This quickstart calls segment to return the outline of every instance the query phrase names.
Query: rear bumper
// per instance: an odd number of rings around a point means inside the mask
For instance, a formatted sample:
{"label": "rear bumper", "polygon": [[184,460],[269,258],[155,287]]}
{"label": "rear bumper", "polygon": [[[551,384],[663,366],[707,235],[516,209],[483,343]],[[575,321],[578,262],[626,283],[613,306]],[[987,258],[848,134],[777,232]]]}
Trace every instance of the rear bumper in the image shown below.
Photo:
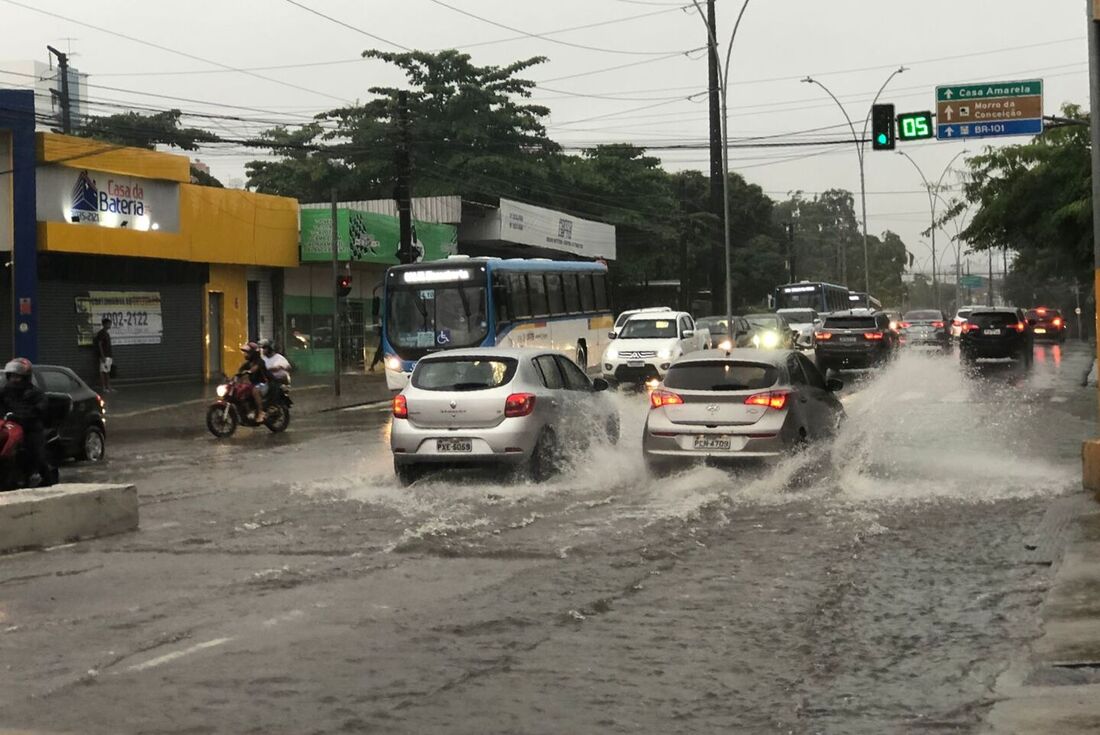
{"label": "rear bumper", "polygon": [[889,354],[889,347],[859,348],[822,348],[820,342],[815,352],[815,356],[819,364],[844,367],[868,367],[885,362]]}
{"label": "rear bumper", "polygon": [[1059,341],[1065,338],[1065,328],[1047,327],[1037,326],[1033,331],[1033,335],[1035,340]]}
{"label": "rear bumper", "polygon": [[[518,464],[529,458],[543,428],[542,423],[532,417],[505,418],[496,427],[469,429],[454,429],[430,427],[417,427],[404,419],[393,419],[390,442],[395,462],[399,464],[484,464],[489,463]],[[438,450],[437,440],[469,439],[471,443],[471,452],[442,452]]]}
{"label": "rear bumper", "polygon": [[960,350],[963,355],[969,358],[980,359],[992,359],[1017,358],[1024,355],[1031,349],[1031,345],[1022,341],[987,343],[976,343],[972,340],[963,339],[960,343]]}
{"label": "rear bumper", "polygon": [[[769,458],[782,456],[793,446],[797,432],[788,429],[787,415],[777,415],[765,417],[754,425],[693,425],[673,423],[661,417],[650,417],[645,426],[643,434],[643,454],[649,461],[728,460],[739,460]],[[698,436],[730,438],[731,449],[695,449],[695,441]]]}

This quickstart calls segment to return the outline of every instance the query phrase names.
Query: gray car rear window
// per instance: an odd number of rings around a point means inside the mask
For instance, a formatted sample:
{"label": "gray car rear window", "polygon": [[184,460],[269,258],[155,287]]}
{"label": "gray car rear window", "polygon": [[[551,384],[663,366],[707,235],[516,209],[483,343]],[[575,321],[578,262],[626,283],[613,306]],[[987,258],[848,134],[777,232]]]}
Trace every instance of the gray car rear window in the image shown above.
{"label": "gray car rear window", "polygon": [[751,362],[719,360],[692,362],[673,365],[665,376],[664,385],[668,389],[713,391],[756,390],[773,386],[778,378],[778,369],[773,365]]}
{"label": "gray car rear window", "polygon": [[517,371],[517,361],[511,358],[483,357],[455,357],[420,361],[412,376],[412,385],[419,389],[431,391],[472,391],[493,389],[510,383]]}
{"label": "gray car rear window", "polygon": [[1018,321],[1016,314],[1009,312],[973,312],[967,320],[980,326],[998,326],[1015,325]]}
{"label": "gray car rear window", "polygon": [[840,316],[826,318],[823,328],[830,329],[877,329],[876,321],[874,316]]}

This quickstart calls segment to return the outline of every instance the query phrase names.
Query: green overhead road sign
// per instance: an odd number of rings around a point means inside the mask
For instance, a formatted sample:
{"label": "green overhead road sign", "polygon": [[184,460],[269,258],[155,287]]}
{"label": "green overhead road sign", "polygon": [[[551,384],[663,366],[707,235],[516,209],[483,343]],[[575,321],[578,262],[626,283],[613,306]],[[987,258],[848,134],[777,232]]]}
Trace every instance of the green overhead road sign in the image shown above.
{"label": "green overhead road sign", "polygon": [[979,99],[989,99],[1011,97],[1043,95],[1043,84],[1042,80],[1030,80],[1026,81],[987,83],[937,87],[937,102]]}
{"label": "green overhead road sign", "polygon": [[967,288],[981,288],[984,284],[985,280],[982,276],[972,275],[962,275],[959,280],[960,286]]}

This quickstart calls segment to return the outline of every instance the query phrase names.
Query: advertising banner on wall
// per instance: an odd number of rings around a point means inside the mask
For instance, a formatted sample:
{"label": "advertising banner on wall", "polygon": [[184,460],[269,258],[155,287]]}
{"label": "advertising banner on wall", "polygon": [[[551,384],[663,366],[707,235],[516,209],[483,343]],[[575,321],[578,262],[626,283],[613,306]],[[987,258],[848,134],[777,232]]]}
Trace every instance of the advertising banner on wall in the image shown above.
{"label": "advertising banner on wall", "polygon": [[616,255],[615,226],[584,219],[549,209],[501,198],[499,208],[501,240],[572,253],[581,257],[614,259]]}
{"label": "advertising banner on wall", "polygon": [[144,231],[156,230],[168,232],[179,232],[179,183],[162,181],[56,165],[45,165],[38,168],[36,174],[36,204],[37,220],[41,222],[57,222]]}
{"label": "advertising banner on wall", "polygon": [[[398,217],[344,208],[337,208],[338,259],[342,261],[352,260],[385,264],[397,264],[397,251],[400,234]],[[302,261],[331,261],[331,209],[301,209],[301,257]],[[418,255],[417,261],[439,260],[456,253],[457,229],[454,225],[413,222],[413,247]]]}
{"label": "advertising banner on wall", "polygon": [[127,291],[90,291],[87,296],[79,296],[75,299],[78,346],[91,346],[94,335],[100,330],[103,318],[109,318],[112,323],[110,334],[112,345],[130,345],[161,344],[163,331],[162,324],[161,297],[160,292]]}

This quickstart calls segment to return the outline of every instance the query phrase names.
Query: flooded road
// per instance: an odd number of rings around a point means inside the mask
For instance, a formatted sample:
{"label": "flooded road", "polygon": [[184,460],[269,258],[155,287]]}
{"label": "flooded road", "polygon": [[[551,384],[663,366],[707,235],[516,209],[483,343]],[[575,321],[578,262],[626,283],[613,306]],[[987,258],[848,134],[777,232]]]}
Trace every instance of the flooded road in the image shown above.
{"label": "flooded road", "polygon": [[702,467],[655,481],[639,461],[645,397],[621,396],[623,439],[618,446],[594,445],[546,486],[504,481],[492,474],[440,474],[403,489],[392,478],[384,408],[302,417],[285,437],[243,434],[222,445],[204,436],[126,438],[104,467],[73,469],[70,479],[133,481],[142,497],[142,530],[136,534],[0,559],[0,726],[91,733],[567,732],[974,733],[992,701],[992,682],[1037,628],[1037,611],[1051,572],[1026,553],[1051,502],[1079,488],[1079,442],[1095,430],[1095,391],[1079,387],[1090,358],[1088,348],[1040,346],[1033,371],[990,362],[967,375],[953,357],[907,354],[880,373],[844,374],[846,421],[837,439],[769,468],[733,473]]}

